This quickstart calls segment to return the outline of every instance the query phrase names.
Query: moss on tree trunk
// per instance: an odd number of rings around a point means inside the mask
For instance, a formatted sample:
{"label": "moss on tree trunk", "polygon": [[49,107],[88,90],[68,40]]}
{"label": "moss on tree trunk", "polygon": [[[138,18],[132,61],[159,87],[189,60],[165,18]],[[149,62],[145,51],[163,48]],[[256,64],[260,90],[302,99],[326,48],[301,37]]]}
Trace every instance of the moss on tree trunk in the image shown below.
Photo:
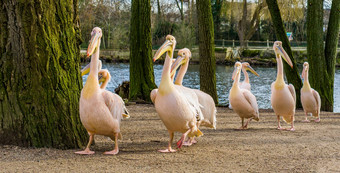
{"label": "moss on tree trunk", "polygon": [[270,12],[277,40],[281,41],[283,47],[290,58],[293,64],[293,68],[291,68],[286,62],[282,63],[284,64],[284,69],[288,82],[294,85],[297,99],[296,102],[296,106],[300,108],[302,107],[300,99],[300,90],[302,87],[302,82],[299,74],[297,68],[296,62],[293,56],[289,41],[285,30],[281,16],[280,10],[277,3],[277,0],[266,0],[267,5]]}
{"label": "moss on tree trunk", "polygon": [[131,15],[130,38],[130,83],[129,100],[143,100],[150,101],[150,91],[158,86],[155,85],[154,78],[152,58],[152,49],[151,26],[151,9],[150,0],[133,0],[131,8]]}
{"label": "moss on tree trunk", "polygon": [[338,41],[340,13],[339,0],[333,0],[332,5],[328,30],[327,32],[326,49],[324,49],[323,30],[323,0],[308,0],[307,19],[307,46],[308,60],[310,65],[310,69],[309,71],[310,75],[309,79],[310,81],[311,87],[318,91],[322,100],[321,109],[327,111],[333,111],[333,105],[334,101],[333,97],[334,87],[334,80],[336,52],[337,45]]}
{"label": "moss on tree trunk", "polygon": [[218,100],[216,86],[216,62],[214,48],[214,27],[212,13],[211,4],[210,0],[200,0],[196,2],[197,11],[199,38],[199,45],[200,67],[200,89],[205,92],[212,96],[216,104],[218,104]]}
{"label": "moss on tree trunk", "polygon": [[334,80],[335,70],[336,56],[338,43],[339,39],[340,21],[340,0],[333,0],[332,3],[327,31],[325,50],[325,59],[327,67],[327,70],[329,78],[327,83],[325,85],[329,85],[327,93],[326,97],[329,97],[326,102],[323,110],[333,111],[334,97],[333,99],[334,87]]}
{"label": "moss on tree trunk", "polygon": [[56,1],[28,0],[24,1],[10,0],[0,2],[0,24],[1,29],[0,42],[0,71],[0,143],[39,147],[73,148],[80,147],[87,139],[87,134],[80,121],[79,116],[79,99],[82,82],[79,69],[80,58],[79,53],[80,36],[79,25],[77,14],[77,0],[73,1],[63,0]]}

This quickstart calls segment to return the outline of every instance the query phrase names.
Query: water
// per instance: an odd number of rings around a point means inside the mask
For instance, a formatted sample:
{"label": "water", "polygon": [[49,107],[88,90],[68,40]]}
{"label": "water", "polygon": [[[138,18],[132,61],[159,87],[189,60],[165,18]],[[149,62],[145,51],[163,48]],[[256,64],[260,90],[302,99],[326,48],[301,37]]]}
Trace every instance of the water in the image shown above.
{"label": "water", "polygon": [[[260,75],[260,78],[250,73],[250,81],[252,88],[252,93],[256,96],[258,103],[260,109],[266,109],[271,108],[270,98],[271,88],[271,83],[275,80],[276,76],[276,67],[254,67],[255,71]],[[232,78],[233,67],[218,65],[216,68],[216,81],[219,104],[224,105],[228,104],[228,99],[229,91],[233,83]],[[113,92],[115,88],[124,81],[129,80],[129,63],[103,63],[103,69],[108,69],[112,77],[110,82],[108,84],[107,89]],[[199,65],[190,65],[186,74],[183,81],[183,85],[192,88],[199,89]],[[336,69],[334,91],[334,112],[340,112],[340,95],[335,93],[340,93],[340,68]],[[155,82],[158,86],[160,83],[161,76],[163,65],[154,65]],[[84,76],[83,79],[84,84],[85,84],[87,76]],[[243,76],[242,74],[241,80],[243,80]]]}

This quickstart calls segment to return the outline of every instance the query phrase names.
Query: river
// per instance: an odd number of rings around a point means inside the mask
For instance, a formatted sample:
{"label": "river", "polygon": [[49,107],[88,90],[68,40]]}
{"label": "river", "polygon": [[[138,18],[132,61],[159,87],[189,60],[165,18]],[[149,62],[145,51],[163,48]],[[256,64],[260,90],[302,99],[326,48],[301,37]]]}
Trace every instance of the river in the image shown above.
{"label": "river", "polygon": [[[270,100],[271,88],[271,83],[275,80],[276,76],[276,67],[253,67],[254,69],[260,76],[258,77],[250,73],[250,81],[252,88],[252,93],[256,96],[258,104],[260,109],[266,109],[271,108]],[[228,104],[228,99],[229,91],[231,87],[233,82],[231,78],[232,74],[234,68],[229,66],[217,65],[216,70],[216,81],[218,96],[219,104],[224,105]],[[112,77],[107,87],[108,90],[113,91],[120,84],[124,81],[129,80],[129,63],[103,63],[103,69],[108,69]],[[199,65],[190,65],[183,81],[183,85],[188,87],[193,88],[199,89]],[[335,76],[334,93],[334,112],[340,112],[340,68],[337,68]],[[163,65],[154,65],[154,72],[155,76],[156,84],[159,85],[161,77],[162,69]],[[87,76],[84,76],[83,79],[84,85],[86,80]],[[302,66],[299,67],[301,72]],[[242,74],[241,81],[243,78]]]}

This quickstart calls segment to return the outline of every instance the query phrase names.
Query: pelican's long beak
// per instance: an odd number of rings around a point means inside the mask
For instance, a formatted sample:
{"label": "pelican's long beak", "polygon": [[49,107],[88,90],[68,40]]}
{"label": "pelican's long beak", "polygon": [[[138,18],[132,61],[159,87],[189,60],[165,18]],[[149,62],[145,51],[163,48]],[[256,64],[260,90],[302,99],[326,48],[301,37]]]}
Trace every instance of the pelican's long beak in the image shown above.
{"label": "pelican's long beak", "polygon": [[172,45],[173,45],[171,41],[167,40],[166,40],[160,48],[159,48],[154,56],[153,60],[154,62],[158,59],[159,59],[161,55],[162,55],[166,52],[170,52],[170,54],[171,56],[169,57],[172,57],[173,49],[172,50]]}
{"label": "pelican's long beak", "polygon": [[98,33],[94,33],[91,38],[87,51],[87,57],[91,56],[94,52],[97,47],[98,47],[100,39],[99,40],[100,34]]}
{"label": "pelican's long beak", "polygon": [[92,63],[90,63],[84,67],[81,71],[81,76],[83,76],[90,72],[90,64]]}
{"label": "pelican's long beak", "polygon": [[291,60],[286,52],[283,48],[282,46],[279,46],[277,47],[279,51],[278,53],[291,67],[292,69],[293,67],[293,65]]}
{"label": "pelican's long beak", "polygon": [[260,75],[249,65],[247,65],[246,68],[246,70],[248,70],[254,74],[258,76]]}
{"label": "pelican's long beak", "polygon": [[237,69],[236,67],[232,75],[232,80],[235,80],[237,75],[240,73],[241,69],[241,67],[237,67]]}
{"label": "pelican's long beak", "polygon": [[184,57],[180,56],[178,56],[174,62],[172,64],[170,74],[172,75],[176,73],[176,71],[181,65],[186,63],[186,61]]}

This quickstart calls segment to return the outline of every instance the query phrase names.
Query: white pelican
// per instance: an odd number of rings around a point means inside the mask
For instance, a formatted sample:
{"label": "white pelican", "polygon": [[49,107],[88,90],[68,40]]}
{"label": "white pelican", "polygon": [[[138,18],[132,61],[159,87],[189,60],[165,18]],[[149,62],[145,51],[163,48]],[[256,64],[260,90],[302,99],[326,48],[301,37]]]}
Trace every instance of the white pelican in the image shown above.
{"label": "white pelican", "polygon": [[283,63],[281,57],[292,67],[293,67],[293,65],[289,57],[285,51],[282,47],[282,42],[280,41],[275,41],[273,47],[276,56],[277,66],[277,77],[276,81],[272,83],[271,88],[271,104],[275,113],[277,117],[278,125],[278,129],[280,130],[285,129],[280,126],[280,116],[282,116],[284,121],[291,125],[290,131],[294,131],[294,118],[296,102],[296,95],[294,87],[291,83],[290,85],[285,84],[283,73]]}
{"label": "white pelican", "polygon": [[166,38],[166,40],[156,53],[153,60],[156,61],[160,56],[166,52],[171,55],[167,55],[164,62],[163,70],[161,80],[158,91],[151,93],[151,99],[154,93],[154,102],[156,110],[162,121],[168,130],[170,137],[167,149],[163,150],[159,150],[159,152],[173,152],[177,151],[171,148],[171,144],[173,140],[174,132],[179,132],[183,133],[182,137],[177,143],[178,148],[180,148],[187,136],[191,137],[196,136],[200,136],[204,134],[197,128],[197,117],[198,113],[197,106],[193,105],[192,101],[186,96],[184,92],[179,90],[171,81],[170,70],[172,62],[172,57],[176,42],[173,36],[169,35]]}
{"label": "white pelican", "polygon": [[200,125],[216,129],[216,110],[215,103],[213,99],[210,95],[203,92],[197,89],[191,89],[183,86],[182,84],[185,73],[186,74],[191,56],[191,52],[189,49],[185,48],[178,51],[178,56],[175,62],[173,63],[171,71],[171,75],[174,76],[176,69],[180,67],[176,77],[175,84],[191,90],[194,91],[198,98],[199,104],[202,106],[201,109],[203,115],[203,119],[200,123]]}
{"label": "white pelican", "polygon": [[115,141],[115,145],[114,150],[103,153],[106,154],[116,154],[119,152],[118,145],[118,138],[121,138],[120,127],[120,122],[123,116],[123,114],[127,113],[124,103],[120,96],[106,90],[100,88],[98,78],[99,49],[100,45],[100,39],[102,35],[101,28],[96,27],[92,30],[91,35],[92,36],[87,52],[87,56],[92,55],[91,60],[91,70],[84,87],[81,92],[80,100],[79,104],[80,118],[82,123],[88,132],[90,137],[88,144],[84,151],[75,152],[78,154],[93,154],[94,152],[90,150],[90,146],[93,140],[95,134],[100,135],[108,136]]}
{"label": "white pelican", "polygon": [[[252,68],[248,62],[243,62],[242,65],[242,72],[243,72],[245,77],[244,81],[241,82],[239,86],[241,89],[245,89],[249,91],[251,91],[251,87],[248,72],[247,74],[247,70],[248,70],[254,74],[258,76],[260,75]],[[229,103],[229,108],[232,109],[231,103],[230,105]]]}
{"label": "white pelican", "polygon": [[[240,62],[236,62],[235,65],[235,69],[233,73],[232,78],[234,80],[232,88],[230,90],[229,95],[229,99],[231,106],[232,104],[233,109],[240,117],[242,121],[242,125],[239,129],[247,129],[248,123],[253,119],[254,119],[259,122],[259,113],[256,98],[250,91],[245,89],[241,89],[239,86],[240,77],[241,73],[242,65]],[[244,125],[244,120],[245,118],[249,118],[249,120]],[[253,71],[252,67],[250,70]]]}
{"label": "white pelican", "polygon": [[301,101],[305,114],[305,118],[304,122],[309,122],[309,120],[307,118],[307,114],[310,113],[315,117],[317,117],[318,118],[313,121],[318,122],[320,122],[320,117],[321,99],[319,93],[312,88],[310,86],[308,79],[309,66],[308,62],[305,62],[303,66],[302,77],[304,80],[303,86],[301,89]]}

